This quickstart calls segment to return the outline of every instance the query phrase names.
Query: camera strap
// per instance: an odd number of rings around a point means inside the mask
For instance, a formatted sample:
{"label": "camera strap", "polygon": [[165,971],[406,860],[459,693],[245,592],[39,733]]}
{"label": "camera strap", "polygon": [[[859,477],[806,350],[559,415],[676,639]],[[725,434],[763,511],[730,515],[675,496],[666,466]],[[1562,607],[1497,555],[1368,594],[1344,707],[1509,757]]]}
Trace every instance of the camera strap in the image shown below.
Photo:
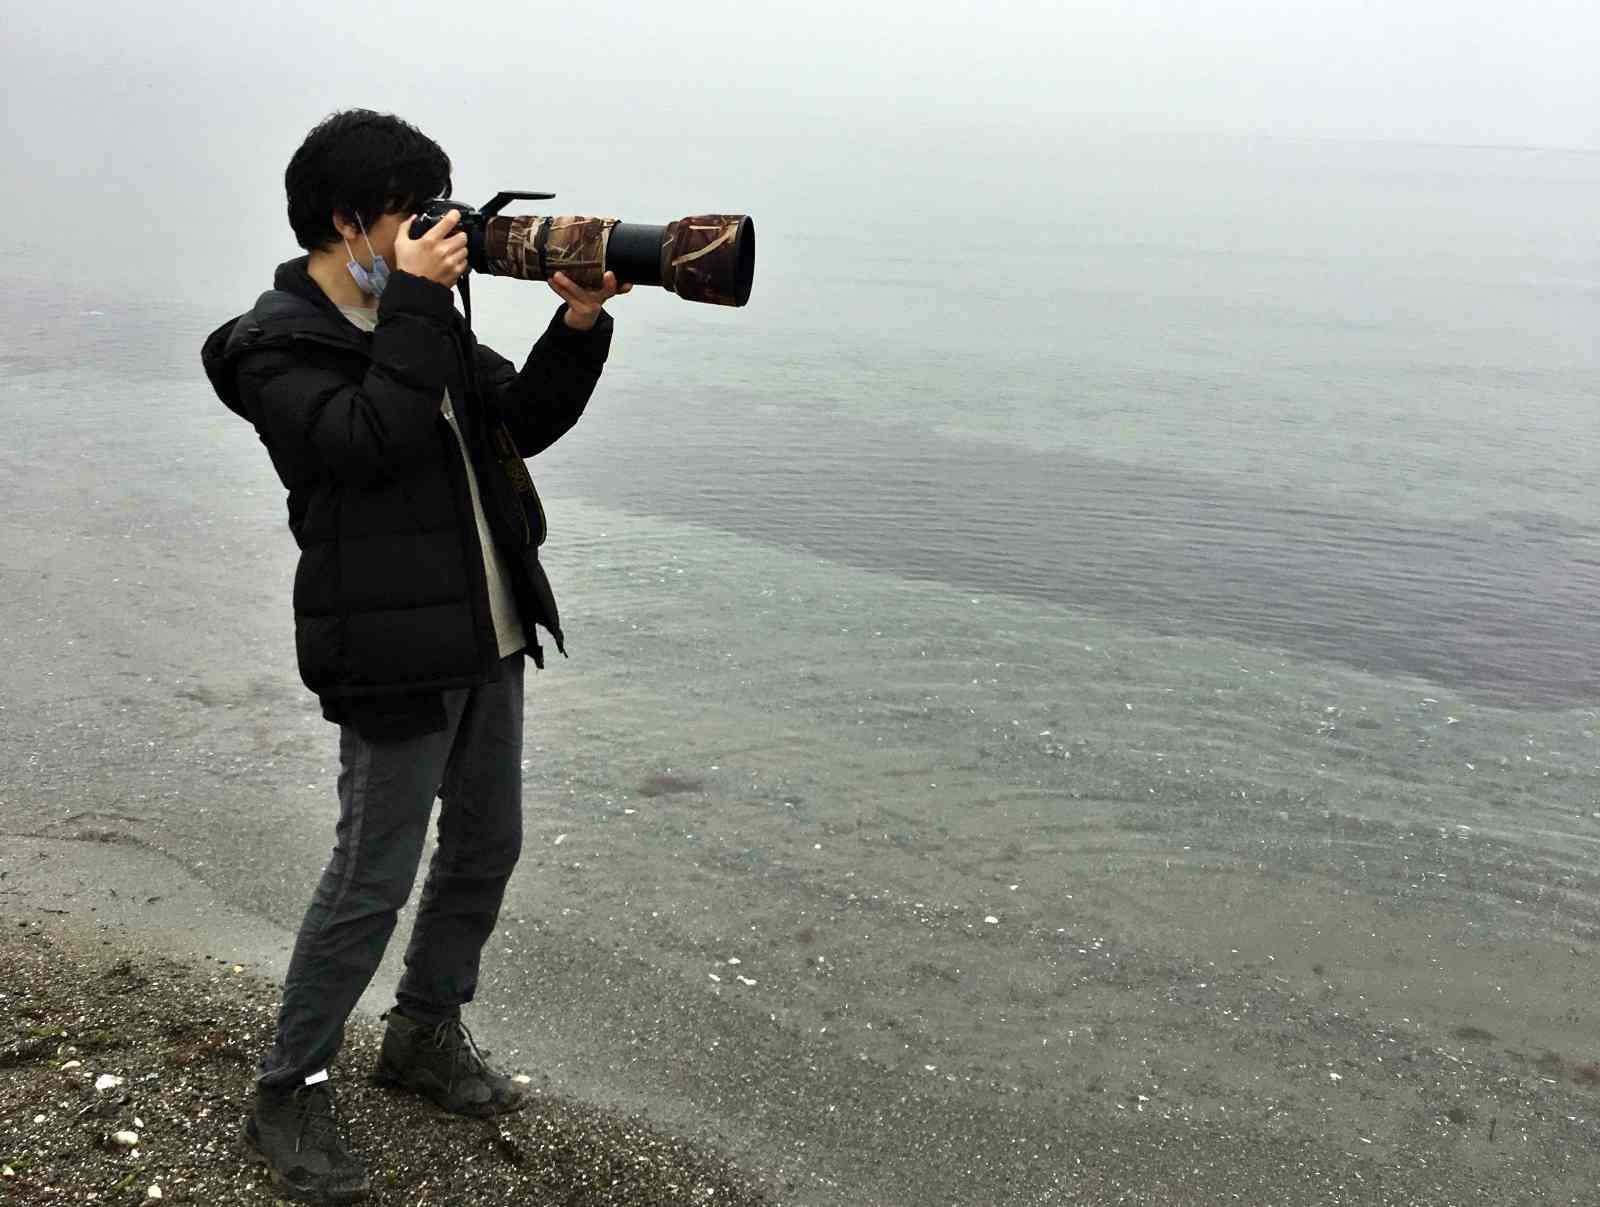
{"label": "camera strap", "polygon": [[[523,506],[524,529],[528,544],[536,549],[544,541],[547,531],[547,520],[536,489],[523,459],[517,449],[514,439],[503,423],[494,423],[490,435],[494,454],[510,481]],[[479,405],[483,404],[478,387],[474,352],[475,338],[471,333],[470,272],[458,279],[457,288],[461,295],[468,338],[464,346],[467,352],[462,367],[468,376],[468,391]]]}
{"label": "camera strap", "polygon": [[469,284],[470,270],[457,280],[457,288],[461,296],[466,327],[470,333],[472,326],[472,315]]}

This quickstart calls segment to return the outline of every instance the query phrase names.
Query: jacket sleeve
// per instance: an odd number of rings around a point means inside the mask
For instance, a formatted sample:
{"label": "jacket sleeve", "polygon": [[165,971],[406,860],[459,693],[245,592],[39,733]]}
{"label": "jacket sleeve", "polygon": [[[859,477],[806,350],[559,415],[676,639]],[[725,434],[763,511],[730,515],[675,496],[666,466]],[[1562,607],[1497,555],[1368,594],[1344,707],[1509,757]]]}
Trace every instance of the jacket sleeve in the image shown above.
{"label": "jacket sleeve", "polygon": [[380,300],[378,325],[373,337],[371,365],[359,385],[334,369],[310,363],[295,347],[275,347],[245,354],[237,367],[241,399],[271,448],[310,451],[332,477],[358,485],[402,475],[419,463],[443,453],[436,426],[443,394],[458,369],[452,326],[452,294],[443,287],[407,273],[394,272]]}
{"label": "jacket sleeve", "polygon": [[591,331],[577,332],[563,322],[567,307],[563,304],[530,352],[520,374],[507,359],[479,344],[475,352],[478,386],[491,413],[507,425],[524,459],[543,451],[573,427],[585,409],[607,359],[613,328],[611,316],[603,311]]}

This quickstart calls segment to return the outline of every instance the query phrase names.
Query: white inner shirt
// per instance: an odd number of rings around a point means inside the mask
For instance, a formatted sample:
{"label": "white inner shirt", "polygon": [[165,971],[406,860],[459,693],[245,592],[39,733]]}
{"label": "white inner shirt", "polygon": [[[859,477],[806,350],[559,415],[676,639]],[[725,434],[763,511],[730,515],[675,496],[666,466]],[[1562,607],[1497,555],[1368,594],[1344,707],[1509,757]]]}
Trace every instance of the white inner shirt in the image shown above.
{"label": "white inner shirt", "polygon": [[[490,606],[500,657],[504,658],[525,648],[526,638],[500,555],[496,547],[482,507],[475,473],[447,391],[443,395],[441,412],[454,433],[463,459],[479,539],[483,554]],[[353,324],[368,332],[375,330],[377,323],[376,308],[340,306],[340,310]]]}

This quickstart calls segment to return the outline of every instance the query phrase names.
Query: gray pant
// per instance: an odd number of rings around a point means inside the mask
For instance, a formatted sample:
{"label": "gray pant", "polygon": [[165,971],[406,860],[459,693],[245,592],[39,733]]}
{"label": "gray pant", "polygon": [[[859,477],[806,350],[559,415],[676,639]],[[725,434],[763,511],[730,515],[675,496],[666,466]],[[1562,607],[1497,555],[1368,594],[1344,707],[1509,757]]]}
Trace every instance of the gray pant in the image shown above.
{"label": "gray pant", "polygon": [[290,1087],[329,1065],[341,1045],[345,1021],[374,975],[416,876],[435,797],[441,799],[437,845],[418,906],[396,999],[406,1015],[430,1022],[452,1017],[475,995],[481,950],[495,927],[503,895],[522,843],[521,772],[524,657],[520,652],[502,661],[500,679],[480,687],[444,693],[447,727],[441,732],[397,741],[371,742],[347,725],[341,727],[338,791],[341,807],[334,848],[299,931],[288,970],[274,1045],[262,1060],[257,1085],[271,1089]]}

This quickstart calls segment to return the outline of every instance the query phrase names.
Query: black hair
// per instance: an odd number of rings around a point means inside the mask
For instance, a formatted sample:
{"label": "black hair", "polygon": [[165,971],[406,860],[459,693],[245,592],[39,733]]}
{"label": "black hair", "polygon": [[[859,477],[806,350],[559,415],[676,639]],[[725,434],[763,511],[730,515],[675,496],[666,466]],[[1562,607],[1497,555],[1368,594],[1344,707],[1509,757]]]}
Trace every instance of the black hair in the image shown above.
{"label": "black hair", "polygon": [[300,246],[311,252],[342,238],[331,220],[334,213],[356,218],[369,227],[384,213],[411,212],[421,202],[450,192],[450,161],[440,146],[413,126],[394,116],[360,108],[332,113],[313,128],[291,158],[285,173],[288,219]]}

